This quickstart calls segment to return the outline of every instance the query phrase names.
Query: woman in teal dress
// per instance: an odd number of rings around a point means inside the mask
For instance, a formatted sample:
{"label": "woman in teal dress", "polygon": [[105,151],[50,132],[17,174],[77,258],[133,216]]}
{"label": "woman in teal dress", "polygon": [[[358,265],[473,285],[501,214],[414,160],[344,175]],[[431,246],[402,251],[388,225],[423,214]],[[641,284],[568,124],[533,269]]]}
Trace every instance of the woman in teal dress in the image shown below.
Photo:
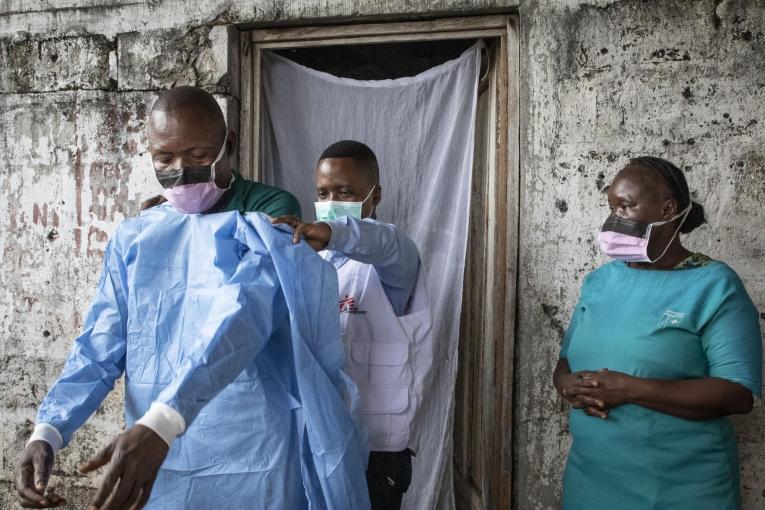
{"label": "woman in teal dress", "polygon": [[600,249],[614,260],[591,272],[584,281],[579,301],[566,334],[554,375],[555,388],[571,405],[569,427],[573,440],[563,480],[563,509],[622,509],[723,510],[740,508],[738,454],[729,415],[748,413],[752,408],[754,395],[761,396],[762,342],[757,311],[736,273],[727,265],[683,248],[678,233],[689,233],[705,221],[702,207],[690,199],[687,183],[680,169],[660,158],[644,157],[633,159],[616,177],[607,192],[611,213],[599,236]]}

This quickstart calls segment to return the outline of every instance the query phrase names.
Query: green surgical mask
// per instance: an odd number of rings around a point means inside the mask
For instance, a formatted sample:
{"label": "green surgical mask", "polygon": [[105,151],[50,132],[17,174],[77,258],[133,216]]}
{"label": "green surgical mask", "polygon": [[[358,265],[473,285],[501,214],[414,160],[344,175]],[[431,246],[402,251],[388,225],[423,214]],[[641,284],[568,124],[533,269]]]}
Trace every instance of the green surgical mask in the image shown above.
{"label": "green surgical mask", "polygon": [[373,186],[366,198],[362,201],[358,202],[346,201],[328,201],[314,202],[315,206],[317,221],[325,221],[334,220],[344,216],[353,217],[357,219],[361,219],[362,206],[371,196],[376,186]]}

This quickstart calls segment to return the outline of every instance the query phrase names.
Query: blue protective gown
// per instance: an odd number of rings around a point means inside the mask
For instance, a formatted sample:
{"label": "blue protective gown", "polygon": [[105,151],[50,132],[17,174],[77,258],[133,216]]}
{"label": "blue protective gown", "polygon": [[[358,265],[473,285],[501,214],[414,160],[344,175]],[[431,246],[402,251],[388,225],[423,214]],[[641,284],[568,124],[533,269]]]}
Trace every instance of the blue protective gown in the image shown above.
{"label": "blue protective gown", "polygon": [[289,229],[274,228],[264,215],[233,212],[208,215],[185,215],[166,205],[156,207],[123,222],[110,240],[104,258],[102,275],[82,334],[76,339],[63,372],[41,404],[37,421],[57,427],[66,442],[97,408],[124,371],[125,375],[125,415],[128,426],[141,417],[155,400],[175,408],[186,420],[186,431],[173,444],[159,474],[147,509],[363,509],[369,507],[365,478],[366,446],[344,400],[356,390],[342,371],[343,349],[339,333],[337,283],[334,268],[320,259],[307,244],[292,245]]}

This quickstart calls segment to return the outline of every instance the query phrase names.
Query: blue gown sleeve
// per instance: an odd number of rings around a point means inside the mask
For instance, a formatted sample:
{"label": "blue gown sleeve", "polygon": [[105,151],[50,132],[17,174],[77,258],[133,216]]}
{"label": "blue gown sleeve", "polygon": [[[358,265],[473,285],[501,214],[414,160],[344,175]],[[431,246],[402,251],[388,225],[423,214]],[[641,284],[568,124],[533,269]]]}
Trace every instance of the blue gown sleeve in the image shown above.
{"label": "blue gown sleeve", "polygon": [[727,296],[713,317],[703,328],[701,340],[709,365],[709,376],[729,380],[741,384],[758,397],[762,397],[762,341],[758,313],[751,300],[742,288],[737,295]]}
{"label": "blue gown sleeve", "polygon": [[171,383],[159,394],[157,401],[169,406],[181,414],[187,429],[205,405],[230,383],[251,363],[266,344],[274,328],[274,301],[281,291],[277,275],[268,252],[264,249],[258,252],[250,250],[244,253],[236,271],[223,286],[216,288],[214,303],[194,345]]}
{"label": "blue gown sleeve", "polygon": [[371,219],[358,219],[351,217],[343,217],[336,220],[325,221],[333,231],[327,249],[339,252],[354,260],[374,266],[390,303],[398,316],[403,315],[415,286],[420,266],[419,254],[415,243],[399,229],[394,226]]}
{"label": "blue gown sleeve", "polygon": [[125,365],[127,318],[127,283],[126,269],[120,252],[118,232],[107,245],[102,265],[102,271],[82,333],[75,339],[61,375],[55,382],[42,402],[37,415],[37,424],[46,423],[56,428],[61,434],[66,446],[73,434],[99,406],[124,371]]}

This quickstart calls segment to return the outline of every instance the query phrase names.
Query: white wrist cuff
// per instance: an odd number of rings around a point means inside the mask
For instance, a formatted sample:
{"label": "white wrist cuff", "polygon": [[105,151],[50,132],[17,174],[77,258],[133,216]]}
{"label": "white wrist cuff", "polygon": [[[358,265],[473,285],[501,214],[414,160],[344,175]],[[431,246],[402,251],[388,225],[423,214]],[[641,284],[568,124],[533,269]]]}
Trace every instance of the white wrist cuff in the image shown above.
{"label": "white wrist cuff", "polygon": [[40,423],[35,426],[33,433],[26,444],[28,444],[33,441],[40,440],[48,443],[52,448],[54,453],[61,449],[63,445],[63,438],[60,432],[52,425],[45,423]]}
{"label": "white wrist cuff", "polygon": [[169,406],[163,403],[154,401],[151,405],[150,409],[135,423],[148,427],[156,433],[170,446],[177,437],[185,431],[185,420],[181,414]]}

